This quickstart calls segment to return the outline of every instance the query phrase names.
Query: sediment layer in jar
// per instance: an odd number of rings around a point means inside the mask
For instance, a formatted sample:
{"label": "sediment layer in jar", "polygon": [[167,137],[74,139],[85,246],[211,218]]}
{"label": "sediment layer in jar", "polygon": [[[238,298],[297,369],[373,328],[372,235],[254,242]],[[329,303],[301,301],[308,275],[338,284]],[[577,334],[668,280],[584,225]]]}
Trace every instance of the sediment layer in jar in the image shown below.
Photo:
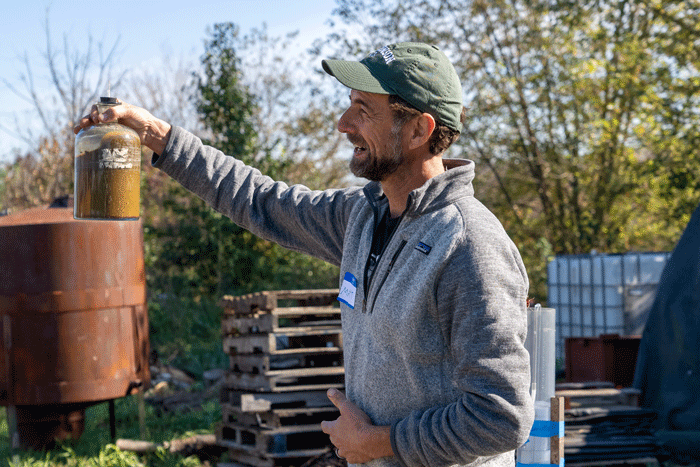
{"label": "sediment layer in jar", "polygon": [[100,159],[99,150],[82,153],[75,160],[75,217],[80,218],[107,219],[121,219],[138,218],[140,214],[140,163],[123,163]]}

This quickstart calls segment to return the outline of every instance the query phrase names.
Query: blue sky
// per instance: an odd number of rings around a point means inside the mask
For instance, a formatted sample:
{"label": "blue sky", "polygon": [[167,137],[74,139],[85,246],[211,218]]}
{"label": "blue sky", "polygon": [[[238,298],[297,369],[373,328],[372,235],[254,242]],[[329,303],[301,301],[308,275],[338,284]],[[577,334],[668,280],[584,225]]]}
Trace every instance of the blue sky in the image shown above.
{"label": "blue sky", "polygon": [[[61,48],[64,35],[75,49],[89,35],[109,46],[119,37],[119,66],[143,67],[156,62],[163,56],[163,49],[169,50],[175,57],[198,59],[202,51],[207,27],[215,23],[231,21],[239,25],[244,31],[266,23],[270,34],[274,36],[298,30],[302,38],[314,39],[323,36],[327,29],[326,23],[335,7],[334,0],[284,0],[280,1],[262,0],[127,0],[95,1],[57,0],[22,0],[4,3],[0,17],[0,78],[19,86],[17,78],[25,68],[20,58],[26,53],[36,75],[36,82],[41,86],[45,84],[46,72],[42,56],[45,46],[44,26],[48,8],[52,39],[55,48]],[[1,128],[14,128],[13,116],[25,114],[32,106],[19,98],[0,81],[0,160],[12,147],[22,147],[22,142]]]}

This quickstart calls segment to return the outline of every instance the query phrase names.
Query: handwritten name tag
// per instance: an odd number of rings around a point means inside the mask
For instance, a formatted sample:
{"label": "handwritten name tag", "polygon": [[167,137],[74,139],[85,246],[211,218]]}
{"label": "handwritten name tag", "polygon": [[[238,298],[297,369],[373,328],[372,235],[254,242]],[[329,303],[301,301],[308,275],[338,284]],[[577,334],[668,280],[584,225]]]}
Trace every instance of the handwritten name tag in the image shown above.
{"label": "handwritten name tag", "polygon": [[352,309],[354,309],[355,298],[357,285],[357,281],[355,277],[350,272],[346,272],[341,286],[339,295],[337,299],[348,306]]}

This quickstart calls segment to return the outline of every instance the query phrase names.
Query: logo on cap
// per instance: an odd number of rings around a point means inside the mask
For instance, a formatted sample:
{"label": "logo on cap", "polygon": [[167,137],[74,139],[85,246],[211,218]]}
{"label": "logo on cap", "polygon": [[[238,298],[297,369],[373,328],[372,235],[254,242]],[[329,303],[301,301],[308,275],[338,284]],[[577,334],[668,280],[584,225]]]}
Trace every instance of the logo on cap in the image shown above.
{"label": "logo on cap", "polygon": [[388,64],[395,60],[395,57],[393,53],[389,48],[388,46],[385,46],[381,48],[370,54],[369,57],[372,57],[376,55],[380,55],[384,58],[385,64],[389,65]]}

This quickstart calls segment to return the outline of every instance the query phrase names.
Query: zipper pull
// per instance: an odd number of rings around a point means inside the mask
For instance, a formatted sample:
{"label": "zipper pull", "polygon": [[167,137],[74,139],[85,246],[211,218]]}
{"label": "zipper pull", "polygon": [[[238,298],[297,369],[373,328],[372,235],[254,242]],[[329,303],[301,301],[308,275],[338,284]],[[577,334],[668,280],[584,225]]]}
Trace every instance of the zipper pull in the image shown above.
{"label": "zipper pull", "polygon": [[362,311],[362,313],[366,313],[366,307],[367,303],[366,298],[363,298]]}

